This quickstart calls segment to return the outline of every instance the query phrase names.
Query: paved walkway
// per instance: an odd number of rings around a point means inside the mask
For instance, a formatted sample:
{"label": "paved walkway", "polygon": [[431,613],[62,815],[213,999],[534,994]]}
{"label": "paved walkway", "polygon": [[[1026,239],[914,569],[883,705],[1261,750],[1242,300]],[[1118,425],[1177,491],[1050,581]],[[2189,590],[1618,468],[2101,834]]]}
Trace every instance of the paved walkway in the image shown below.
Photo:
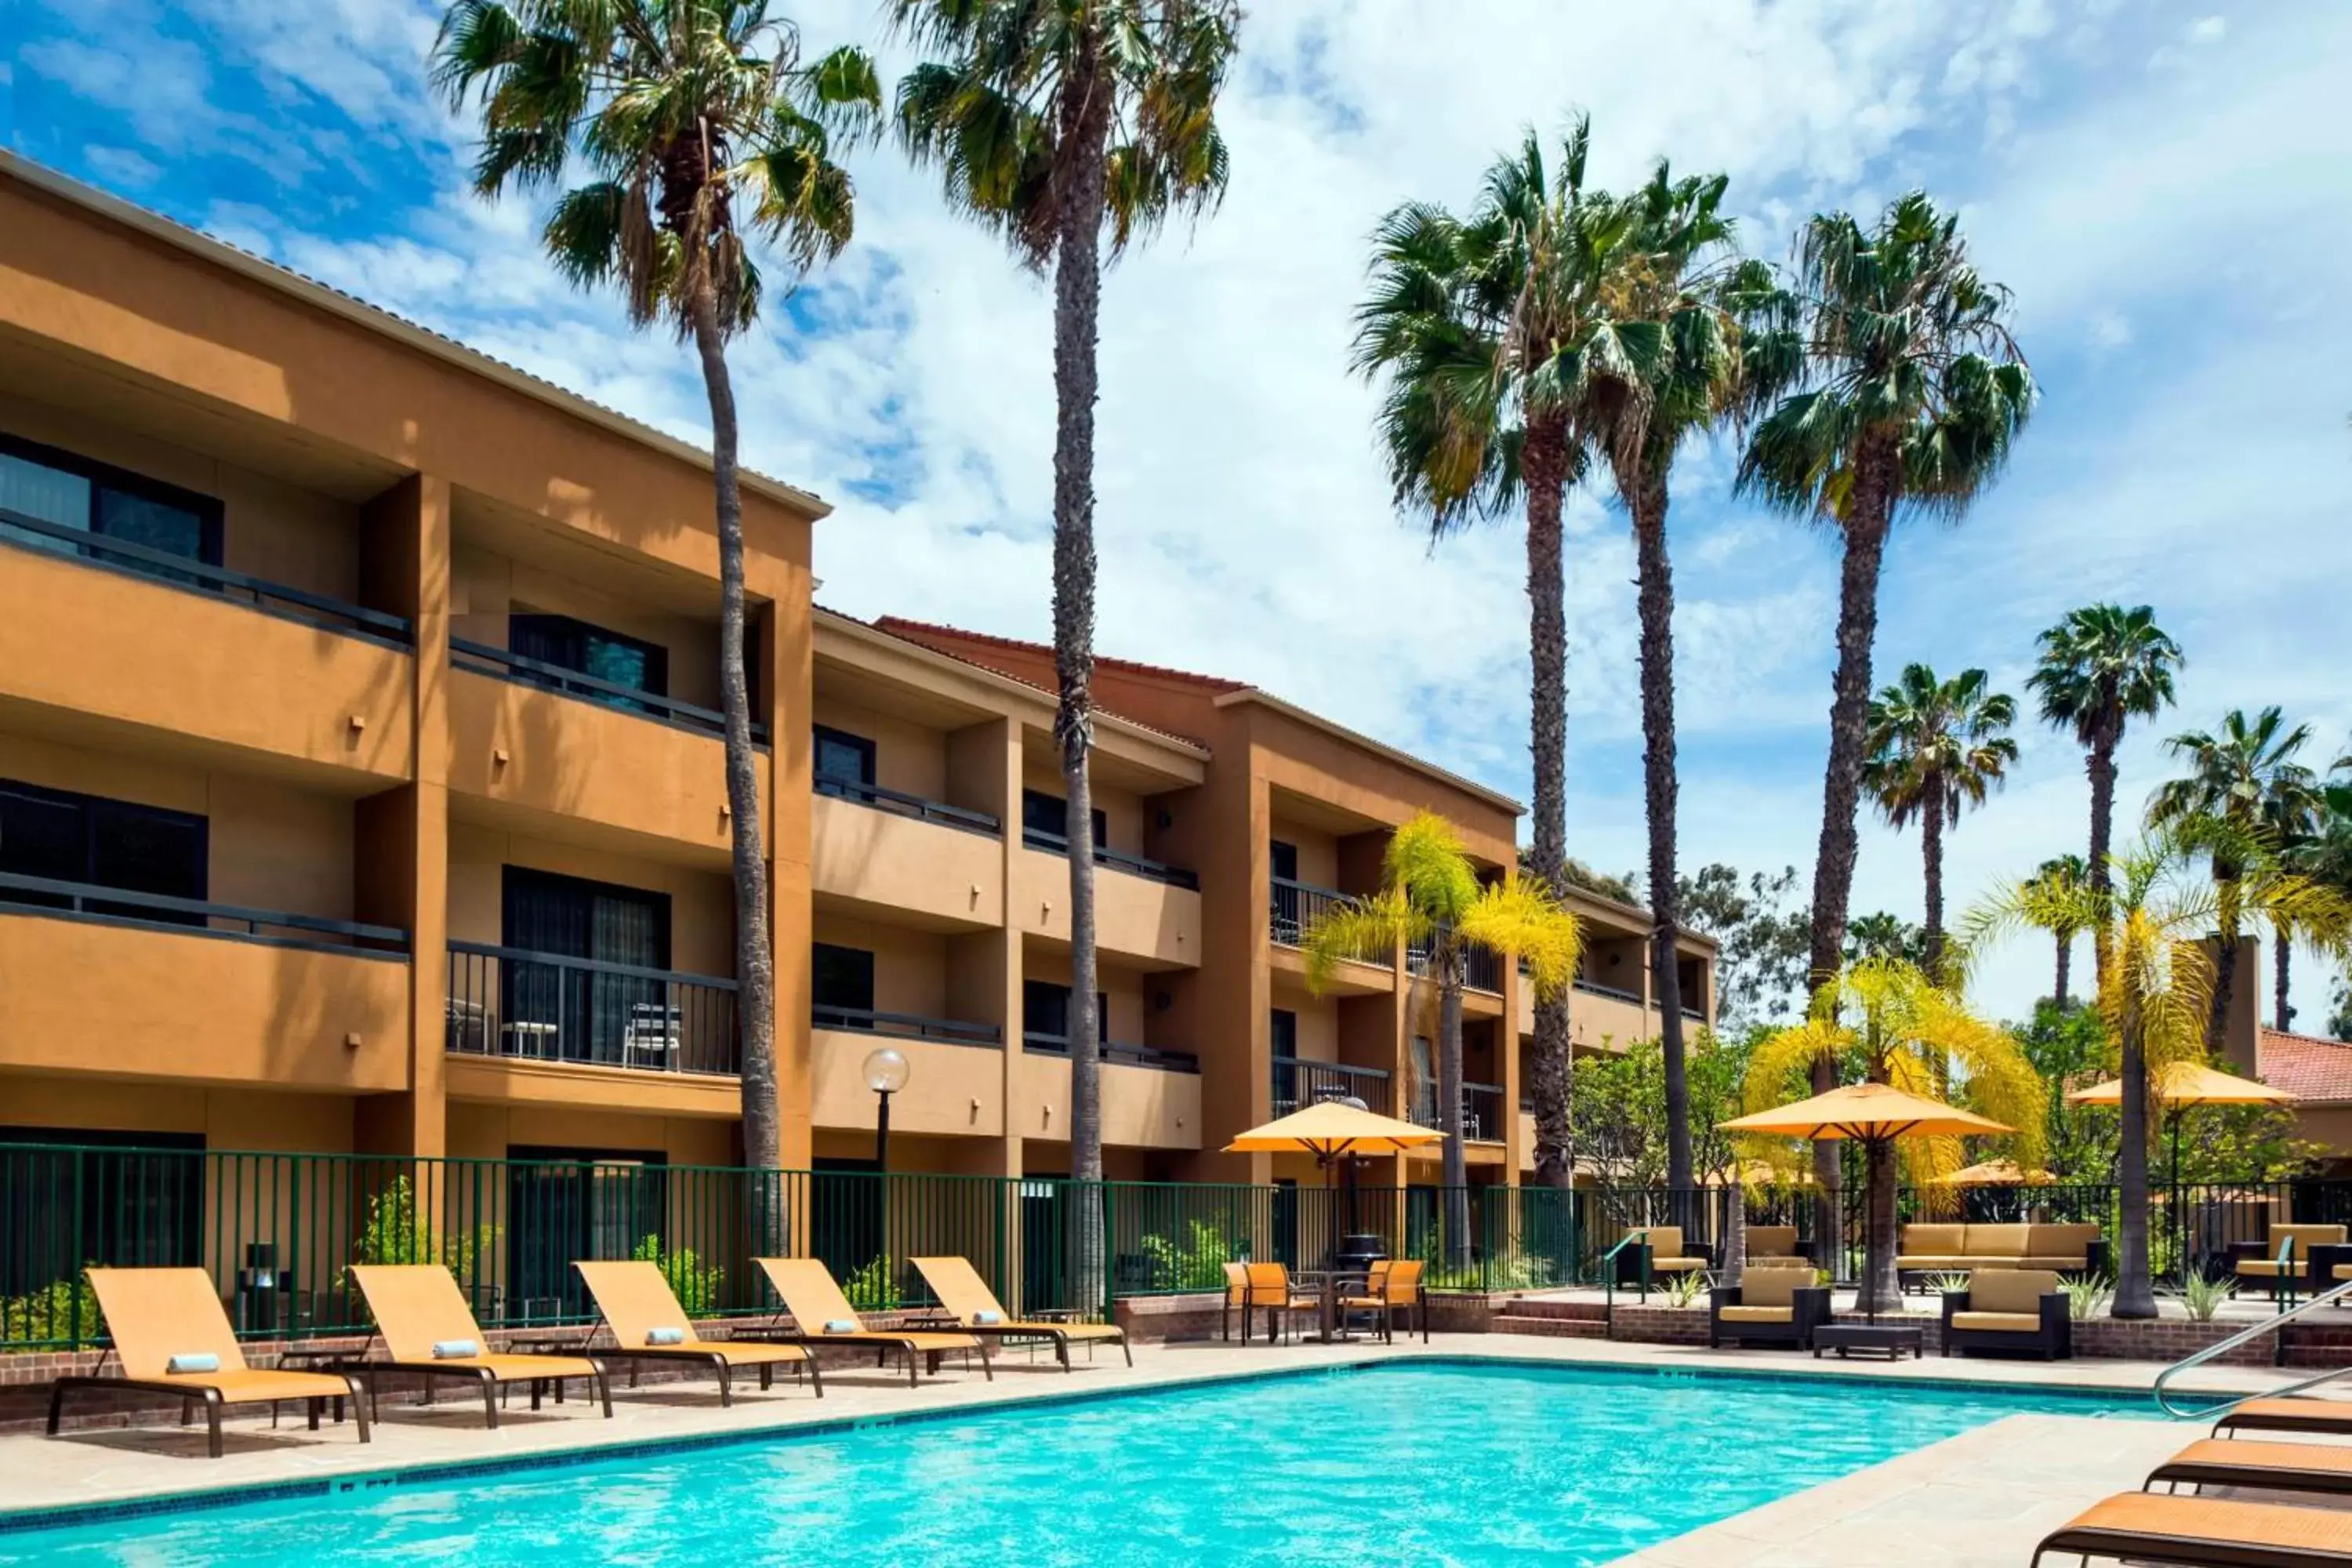
{"label": "paved walkway", "polygon": [[[0,1436],[0,1508],[52,1508],[293,1480],[346,1482],[383,1470],[734,1432],[781,1431],[818,1422],[872,1420],[922,1411],[976,1408],[1092,1392],[1165,1386],[1254,1373],[1441,1354],[1541,1362],[1790,1372],[1858,1380],[1927,1376],[1990,1383],[2144,1390],[2157,1369],[2149,1364],[2090,1360],[2054,1363],[1956,1360],[1841,1363],[1798,1354],[1488,1335],[1443,1335],[1431,1344],[1241,1347],[1218,1343],[1139,1346],[1134,1369],[1100,1355],[1065,1376],[1046,1359],[1004,1356],[992,1384],[954,1368],[914,1390],[866,1364],[829,1369],[822,1403],[797,1384],[740,1394],[730,1411],[693,1384],[618,1387],[610,1423],[579,1402],[530,1413],[520,1394],[496,1433],[483,1429],[478,1403],[446,1396],[434,1406],[386,1402],[375,1443],[362,1447],[349,1426],[311,1434],[293,1416],[273,1432],[266,1416],[229,1421],[226,1458],[206,1460],[201,1426],[88,1430],[52,1440],[35,1435]],[[2101,1496],[2135,1487],[2151,1464],[2200,1432],[2180,1425],[2021,1415],[1712,1526],[1626,1560],[1626,1568],[1756,1565],[2022,1563],[2040,1534]],[[2251,1393],[2275,1384],[2280,1375],[2255,1369],[2212,1368],[2199,1387]]]}

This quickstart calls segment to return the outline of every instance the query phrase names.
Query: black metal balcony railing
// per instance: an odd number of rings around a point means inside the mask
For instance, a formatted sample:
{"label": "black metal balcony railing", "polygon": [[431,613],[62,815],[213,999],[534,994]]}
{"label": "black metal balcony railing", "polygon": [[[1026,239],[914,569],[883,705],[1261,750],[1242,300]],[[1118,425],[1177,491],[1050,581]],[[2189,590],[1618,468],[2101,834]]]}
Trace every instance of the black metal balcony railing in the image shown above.
{"label": "black metal balcony railing", "polygon": [[[1465,943],[1462,949],[1464,983],[1468,988],[1496,994],[1502,991],[1503,958],[1490,949]],[[1426,973],[1433,961],[1437,937],[1433,935],[1412,940],[1407,946],[1408,971],[1416,975]]]}
{"label": "black metal balcony railing", "polygon": [[[1270,936],[1276,943],[1292,947],[1303,946],[1306,932],[1328,912],[1353,902],[1353,896],[1335,889],[1280,878],[1272,878],[1269,891]],[[1386,968],[1393,964],[1392,952],[1385,947],[1367,945],[1349,956],[1358,961]]]}
{"label": "black metal balcony railing", "polygon": [[236,596],[262,612],[404,649],[413,645],[413,626],[406,618],[287,586],[132,542],[62,525],[0,507],[0,542],[54,555],[77,556],[90,564],[194,591]]}
{"label": "black metal balcony railing", "polygon": [[216,937],[397,960],[407,956],[410,933],[399,928],[223,904],[10,873],[0,873],[0,910]]}
{"label": "black metal balcony railing", "polygon": [[658,1071],[729,1075],[740,1071],[736,983],[729,979],[564,957],[505,947],[453,941],[448,944],[447,1049],[453,1053]]}
{"label": "black metal balcony railing", "polygon": [[1638,1006],[1642,1005],[1643,999],[1639,992],[1613,986],[1579,977],[1573,983],[1574,989],[1629,1003]]}
{"label": "black metal balcony railing", "polygon": [[[1164,1050],[1144,1046],[1106,1041],[1099,1046],[1099,1058],[1105,1062],[1176,1072],[1196,1074],[1200,1071],[1199,1059],[1194,1054]],[[1028,1053],[1063,1057],[1069,1056],[1069,1041],[1066,1036],[1030,1032],[1023,1035],[1023,1049]]]}
{"label": "black metal balcony railing", "polygon": [[1391,1114],[1391,1075],[1384,1070],[1277,1055],[1272,1058],[1273,1114],[1277,1117],[1325,1101],[1351,1098],[1361,1100],[1368,1110],[1383,1115]]}
{"label": "black metal balcony railing", "polygon": [[819,1005],[813,1008],[813,1024],[815,1028],[866,1032],[882,1037],[928,1041],[1001,1049],[1003,1035],[999,1026],[970,1021]]}
{"label": "black metal balcony railing", "polygon": [[882,811],[992,837],[1001,834],[1001,821],[995,815],[925,799],[927,798],[857,781],[819,775],[813,783],[815,794],[858,802]]}
{"label": "black metal balcony railing", "polygon": [[[1097,864],[1144,879],[1188,889],[1198,890],[1198,879],[1195,872],[1097,845],[1094,854]],[[1023,841],[1026,847],[1066,858],[1069,849],[1066,837],[1038,829],[1024,827]]]}
{"label": "black metal balcony railing", "polygon": [[[726,719],[720,712],[486,645],[453,637],[449,642],[453,667],[633,713],[694,732],[724,738]],[[754,744],[764,747],[770,739],[767,726],[754,722],[751,729]]]}
{"label": "black metal balcony railing", "polygon": [[[1466,1142],[1504,1142],[1506,1137],[1503,1115],[1506,1102],[1505,1090],[1501,1085],[1465,1082],[1463,1086],[1464,1112],[1462,1131]],[[1434,1083],[1422,1085],[1411,1098],[1403,1119],[1421,1126],[1436,1127],[1443,1125],[1437,1113],[1438,1097]]]}

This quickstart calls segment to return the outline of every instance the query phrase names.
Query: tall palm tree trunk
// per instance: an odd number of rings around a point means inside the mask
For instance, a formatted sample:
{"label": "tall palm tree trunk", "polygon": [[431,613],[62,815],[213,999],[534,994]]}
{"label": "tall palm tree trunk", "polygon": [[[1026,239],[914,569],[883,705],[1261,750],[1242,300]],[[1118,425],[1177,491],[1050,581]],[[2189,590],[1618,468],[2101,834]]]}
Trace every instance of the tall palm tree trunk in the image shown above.
{"label": "tall palm tree trunk", "polygon": [[2148,1074],[2138,999],[2127,997],[2121,1023],[2121,1142],[2118,1163],[2120,1214],[2116,1289],[2110,1313],[2117,1319],[2152,1319],[2158,1315],[2150,1272],[2148,1219],[2150,1202],[2148,1163]]}
{"label": "tall palm tree trunk", "polygon": [[1930,981],[1938,985],[1947,984],[1943,963],[1946,942],[1943,890],[1943,840],[1945,826],[1944,784],[1940,776],[1930,779],[1922,809],[1922,846],[1924,885],[1924,967]]}
{"label": "tall palm tree trunk", "polygon": [[2294,1010],[2290,1005],[2291,953],[2292,943],[2289,931],[2283,926],[2273,931],[2274,1028],[2282,1032],[2291,1030]]}
{"label": "tall palm tree trunk", "polygon": [[[1561,509],[1567,465],[1564,423],[1555,416],[1531,420],[1523,448],[1522,466],[1527,487],[1528,590],[1530,607],[1531,693],[1530,742],[1535,795],[1530,853],[1533,868],[1556,893],[1564,887],[1565,850],[1564,761],[1566,718],[1564,580]],[[1573,1071],[1568,992],[1564,987],[1558,995],[1537,1002],[1534,1017],[1534,1047],[1529,1074],[1535,1112],[1538,1183],[1565,1190],[1573,1185],[1573,1153],[1570,1112]]]}
{"label": "tall palm tree trunk", "polygon": [[1463,984],[1464,952],[1450,939],[1441,936],[1433,957],[1439,979],[1439,1124],[1445,1136],[1441,1155],[1444,1190],[1444,1257],[1450,1268],[1465,1268],[1470,1258],[1466,1155],[1464,1146]]}
{"label": "tall palm tree trunk", "polygon": [[780,1163],[782,1131],[774,1047],[774,971],[769,931],[769,885],[762,841],[756,753],[752,743],[747,662],[745,569],[738,468],[738,417],[715,305],[707,279],[689,293],[692,331],[702,367],[712,421],[712,458],[721,585],[719,676],[734,891],[742,1133],[746,1165],[765,1169]]}
{"label": "tall palm tree trunk", "polygon": [[2054,938],[2055,953],[2053,1000],[2056,1007],[2063,1011],[2069,1005],[2071,958],[2074,932],[2062,931]]}
{"label": "tall palm tree trunk", "polygon": [[[1092,529],[1094,416],[1098,392],[1099,241],[1106,200],[1105,143],[1109,94],[1094,89],[1093,51],[1087,49],[1065,89],[1055,282],[1055,374],[1057,421],[1055,452],[1054,634],[1058,700],[1054,730],[1066,788],[1070,903],[1072,988],[1067,1025],[1071,1071],[1070,1175],[1080,1184],[1099,1184],[1103,1178],[1094,842],[1089,769],[1096,555]],[[1089,1191],[1070,1234],[1072,1281],[1076,1304],[1089,1309],[1105,1300],[1106,1239],[1100,1197]]]}
{"label": "tall palm tree trunk", "polygon": [[1628,488],[1621,476],[1620,486],[1627,491],[1636,542],[1640,673],[1652,927],[1650,940],[1653,995],[1659,1009],[1667,1127],[1667,1184],[1674,1192],[1685,1193],[1695,1187],[1686,1057],[1683,1026],[1677,945],[1676,820],[1678,789],[1673,689],[1672,574],[1665,537],[1667,492],[1661,479],[1637,480]]}
{"label": "tall palm tree trunk", "polygon": [[1897,1163],[1891,1143],[1873,1139],[1865,1147],[1865,1272],[1857,1298],[1857,1309],[1867,1311],[1899,1311],[1902,1302],[1895,1263]]}
{"label": "tall palm tree trunk", "polygon": [[[1876,617],[1876,596],[1892,502],[1892,449],[1864,452],[1844,524],[1840,600],[1823,805],[1812,892],[1809,984],[1815,992],[1833,979],[1840,970],[1857,847],[1856,821]],[[1836,1142],[1817,1140],[1813,1153],[1823,1223],[1818,1233],[1832,1247],[1840,1232],[1842,1172]],[[1836,1064],[1824,1057],[1814,1063],[1811,1086],[1818,1094],[1835,1087]]]}
{"label": "tall palm tree trunk", "polygon": [[[2085,763],[2091,795],[2087,882],[2103,911],[2111,885],[2109,862],[2116,775],[2115,753],[2120,738],[2120,720],[2110,699]],[[2103,918],[2095,929],[2095,987],[2104,984],[2107,966],[2108,924]]]}
{"label": "tall palm tree trunk", "polygon": [[2217,868],[2214,878],[2217,884],[2218,944],[2205,1041],[2207,1056],[2219,1060],[2227,1050],[2229,1021],[2233,1001],[2241,927],[2235,872],[2226,874]]}

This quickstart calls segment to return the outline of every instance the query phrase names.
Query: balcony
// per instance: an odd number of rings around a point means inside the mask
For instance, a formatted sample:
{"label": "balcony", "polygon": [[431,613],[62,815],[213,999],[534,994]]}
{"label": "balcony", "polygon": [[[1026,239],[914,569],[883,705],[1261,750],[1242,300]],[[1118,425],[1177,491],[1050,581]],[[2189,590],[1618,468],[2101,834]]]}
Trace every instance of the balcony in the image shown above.
{"label": "balcony", "polygon": [[65,527],[0,509],[0,696],[47,709],[348,773],[391,780],[407,776],[411,752],[412,628],[406,620],[123,541]]}
{"label": "balcony", "polygon": [[408,1088],[409,934],[399,929],[0,873],[0,1065],[26,1070],[236,1083],[348,1093],[394,1092]]}
{"label": "balcony", "polygon": [[[1465,989],[1499,996],[1503,989],[1503,957],[1487,948],[1465,943],[1461,950]],[[1407,945],[1408,972],[1417,976],[1428,973],[1433,957],[1435,938],[1422,938]]]}
{"label": "balcony", "polygon": [[[1106,1145],[1192,1151],[1202,1147],[1202,1081],[1197,1057],[1183,1053],[1107,1042],[1103,1047],[1100,1076],[1102,1139]],[[1026,1035],[1017,1068],[1017,1092],[1007,1130],[1030,1138],[1066,1141],[1071,1128],[1070,1068],[1067,1040],[1059,1036]]]}
{"label": "balcony", "polygon": [[[1463,1135],[1465,1142],[1505,1142],[1508,1127],[1504,1119],[1506,1090],[1502,1085],[1465,1082],[1463,1086],[1464,1110]],[[1426,1128],[1442,1126],[1437,1111],[1437,1094],[1433,1084],[1413,1097],[1403,1119]]]}
{"label": "balcony", "polygon": [[[1102,1062],[1197,1075],[1200,1070],[1199,1058],[1193,1054],[1163,1050],[1150,1047],[1105,1041],[1097,1048]],[[1022,1049],[1026,1053],[1068,1058],[1071,1045],[1066,1036],[1038,1033],[1024,1033]]]}
{"label": "balcony", "polygon": [[[551,818],[593,823],[660,843],[695,847],[707,863],[718,864],[730,852],[731,837],[719,716],[709,710],[581,676],[478,644],[453,639],[449,704],[451,732],[449,784],[453,792]],[[761,767],[762,814],[766,818],[767,770]]]}
{"label": "balcony", "polygon": [[1382,1115],[1391,1115],[1391,1075],[1384,1070],[1278,1055],[1272,1058],[1272,1115],[1277,1118],[1315,1104],[1350,1098],[1360,1100],[1368,1110]]}
{"label": "balcony", "polygon": [[877,1125],[877,1097],[866,1082],[864,1061],[884,1041],[905,1056],[909,1068],[906,1088],[892,1097],[893,1131],[929,1135],[999,1137],[1003,1131],[1004,1071],[1001,1028],[989,1023],[819,1005],[813,1010],[812,1116],[818,1127],[871,1131]]}
{"label": "balcony", "polygon": [[[1307,931],[1328,913],[1354,902],[1353,896],[1338,890],[1281,878],[1272,878],[1269,886],[1269,937],[1277,949],[1302,948]],[[1393,989],[1394,950],[1387,944],[1365,944],[1348,957],[1327,981],[1325,990],[1340,994],[1367,994]],[[1298,957],[1276,954],[1279,966],[1296,972],[1304,967]]]}
{"label": "balcony", "polygon": [[[1192,871],[1097,845],[1093,853],[1097,864],[1137,877],[1198,892],[1198,877]],[[1023,840],[1024,847],[1066,859],[1069,850],[1068,840],[1063,836],[1034,828],[1024,828]]]}
{"label": "balcony", "polygon": [[812,882],[815,893],[897,917],[914,915],[929,925],[968,928],[996,924],[1001,921],[1003,859],[1000,823],[994,816],[871,785],[820,778],[812,803]]}
{"label": "balcony", "polygon": [[565,957],[454,940],[449,942],[446,1047],[453,1057],[493,1058],[526,1064],[553,1064],[650,1073],[733,1076],[740,1070],[740,1044],[737,1017],[737,984],[733,980]]}
{"label": "balcony", "polygon": [[921,1016],[817,1005],[812,1011],[813,1028],[856,1031],[891,1040],[916,1040],[993,1048],[1001,1048],[1003,1031],[998,1025]]}
{"label": "balcony", "polygon": [[[1196,876],[1188,870],[1111,850],[1097,850],[1096,864],[1115,874],[1094,879],[1097,947],[1153,968],[1195,967],[1201,961],[1201,901]],[[1027,931],[1065,944],[1069,941],[1067,844],[1060,836],[1031,830],[1024,833],[1013,906],[1015,919]]]}

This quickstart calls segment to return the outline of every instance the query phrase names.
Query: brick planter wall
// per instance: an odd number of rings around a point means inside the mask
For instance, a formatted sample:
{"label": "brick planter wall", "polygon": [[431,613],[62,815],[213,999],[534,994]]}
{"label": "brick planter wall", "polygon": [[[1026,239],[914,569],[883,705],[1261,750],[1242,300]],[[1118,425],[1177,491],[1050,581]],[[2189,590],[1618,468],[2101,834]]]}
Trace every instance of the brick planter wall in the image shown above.
{"label": "brick planter wall", "polygon": [[[2116,1359],[2166,1364],[2216,1344],[2249,1326],[2242,1321],[2194,1322],[2183,1320],[2122,1321],[2098,1317],[2073,1324],[2072,1343],[2075,1358]],[[1618,1304],[1612,1338],[1632,1342],[1705,1345],[1708,1339],[1708,1312],[1704,1310]],[[1915,1324],[1923,1330],[1926,1354],[1940,1354],[1940,1315],[1881,1313],[1879,1322]],[[2218,1364],[2266,1367],[2273,1363],[2273,1342],[2265,1337],[2237,1348],[2220,1359]],[[1841,1322],[1867,1321],[1863,1315],[1848,1312],[1838,1316]]]}

